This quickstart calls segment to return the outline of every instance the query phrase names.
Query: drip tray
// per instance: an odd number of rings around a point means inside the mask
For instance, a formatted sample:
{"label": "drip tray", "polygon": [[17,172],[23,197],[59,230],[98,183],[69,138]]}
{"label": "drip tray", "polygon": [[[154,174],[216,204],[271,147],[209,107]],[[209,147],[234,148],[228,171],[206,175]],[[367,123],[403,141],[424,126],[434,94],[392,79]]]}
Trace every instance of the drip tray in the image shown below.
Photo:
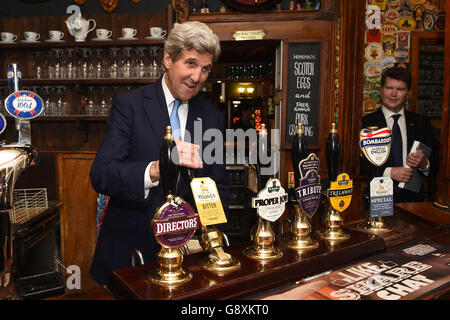
{"label": "drip tray", "polygon": [[35,300],[42,299],[55,296],[60,295],[65,293],[65,284],[63,278],[61,274],[57,272],[50,272],[21,278],[17,279],[15,283],[15,287],[16,293],[19,299],[24,300]]}

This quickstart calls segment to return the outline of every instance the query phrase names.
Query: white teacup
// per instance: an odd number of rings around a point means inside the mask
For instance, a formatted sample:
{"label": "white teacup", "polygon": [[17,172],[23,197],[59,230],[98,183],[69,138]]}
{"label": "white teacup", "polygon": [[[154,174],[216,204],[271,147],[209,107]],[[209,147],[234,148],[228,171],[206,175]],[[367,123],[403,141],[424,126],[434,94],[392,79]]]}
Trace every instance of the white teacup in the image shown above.
{"label": "white teacup", "polygon": [[107,39],[111,37],[112,35],[112,31],[107,29],[96,29],[96,35],[98,39]]}
{"label": "white teacup", "polygon": [[52,40],[59,41],[57,40],[62,40],[64,36],[64,33],[62,31],[56,30],[49,30],[49,39]]}
{"label": "white teacup", "polygon": [[159,38],[165,37],[167,33],[166,30],[165,30],[160,27],[151,27],[150,30],[150,34],[152,37]]}
{"label": "white teacup", "polygon": [[25,31],[24,34],[25,40],[28,41],[38,41],[40,37],[40,34],[32,31]]}
{"label": "white teacup", "polygon": [[4,42],[13,42],[17,40],[17,36],[12,33],[8,32],[1,32],[1,41]]}
{"label": "white teacup", "polygon": [[134,38],[136,36],[137,32],[137,30],[133,28],[122,28],[122,32],[123,38]]}

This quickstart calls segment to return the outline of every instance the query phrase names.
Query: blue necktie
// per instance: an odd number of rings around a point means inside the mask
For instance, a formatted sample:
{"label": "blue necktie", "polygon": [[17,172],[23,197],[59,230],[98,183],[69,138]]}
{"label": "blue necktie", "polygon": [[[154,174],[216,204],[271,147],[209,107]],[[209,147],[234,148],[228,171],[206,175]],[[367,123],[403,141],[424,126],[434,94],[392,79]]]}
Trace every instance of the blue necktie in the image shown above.
{"label": "blue necktie", "polygon": [[180,104],[181,106],[181,102],[179,99],[175,99],[174,102],[173,108],[170,117],[170,122],[172,129],[172,133],[174,140],[179,139],[181,139],[180,120],[178,115],[178,111]]}
{"label": "blue necktie", "polygon": [[394,120],[394,123],[392,129],[392,133],[393,135],[392,140],[392,144],[391,148],[393,153],[393,167],[398,167],[403,166],[403,157],[402,152],[403,154],[402,141],[402,137],[400,129],[398,122],[399,117],[402,115],[398,114],[397,114],[392,116]]}

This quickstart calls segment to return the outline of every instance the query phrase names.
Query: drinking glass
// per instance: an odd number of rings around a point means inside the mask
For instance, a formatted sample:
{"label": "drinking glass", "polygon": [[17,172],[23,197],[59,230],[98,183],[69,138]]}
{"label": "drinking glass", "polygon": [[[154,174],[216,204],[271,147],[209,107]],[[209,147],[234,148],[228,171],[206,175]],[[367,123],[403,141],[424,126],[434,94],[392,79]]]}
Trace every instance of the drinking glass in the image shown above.
{"label": "drinking glass", "polygon": [[96,49],[95,50],[96,54],[95,55],[93,58],[94,62],[94,78],[102,78],[104,74],[105,65],[105,61],[103,58],[102,54],[103,50],[98,48]]}
{"label": "drinking glass", "polygon": [[119,76],[119,59],[118,54],[119,48],[115,47],[111,47],[110,49],[109,47],[109,77],[112,78],[118,78]]}
{"label": "drinking glass", "polygon": [[147,60],[144,53],[145,48],[143,47],[137,47],[136,49],[136,53],[134,61],[134,66],[135,70],[134,73],[137,78],[144,78],[146,75],[147,66],[146,64]]}
{"label": "drinking glass", "polygon": [[48,50],[46,56],[44,59],[45,63],[45,77],[49,79],[54,79],[55,77],[54,69],[55,67],[55,59],[53,50]]}
{"label": "drinking glass", "polygon": [[66,77],[70,79],[74,79],[77,78],[78,65],[79,63],[73,48],[69,48],[65,50],[67,50],[66,67]]}
{"label": "drinking glass", "polygon": [[89,63],[88,52],[91,50],[88,48],[81,48],[80,66],[80,70],[79,74],[80,78],[86,79],[88,76]]}
{"label": "drinking glass", "polygon": [[88,91],[86,96],[85,99],[85,114],[88,115],[95,115],[97,107],[95,103],[95,97],[93,87],[88,87]]}
{"label": "drinking glass", "polygon": [[54,65],[53,72],[54,70],[54,75],[53,75],[55,79],[60,79],[65,77],[64,74],[65,67],[66,63],[64,55],[63,49],[54,48],[53,50],[54,54],[53,53],[54,57],[53,61]]}
{"label": "drinking glass", "polygon": [[43,114],[46,115],[54,115],[55,113],[55,102],[54,98],[55,96],[53,88],[48,86],[45,86],[42,94],[42,98],[44,102],[44,109]]}
{"label": "drinking glass", "polygon": [[132,76],[132,69],[133,71],[132,64],[133,62],[131,54],[132,48],[130,47],[123,47],[122,50],[122,57],[121,61],[122,61],[121,65],[122,71],[121,73],[123,78],[131,78]]}
{"label": "drinking glass", "polygon": [[42,56],[40,51],[36,51],[34,52],[33,71],[33,78],[38,79],[42,79],[43,77],[43,73],[42,60],[41,58]]}
{"label": "drinking glass", "polygon": [[160,48],[156,46],[153,46],[149,48],[150,60],[151,61],[150,68],[150,77],[155,78],[159,77],[160,76],[162,71],[160,70],[162,69],[160,65],[162,62],[162,53],[161,48]]}
{"label": "drinking glass", "polygon": [[100,93],[98,109],[99,112],[97,113],[100,115],[109,115],[110,105],[108,99],[108,97],[105,86],[100,88]]}
{"label": "drinking glass", "polygon": [[56,89],[55,102],[55,115],[59,115],[58,116],[66,114],[65,113],[65,87],[63,86],[59,86],[54,89]]}

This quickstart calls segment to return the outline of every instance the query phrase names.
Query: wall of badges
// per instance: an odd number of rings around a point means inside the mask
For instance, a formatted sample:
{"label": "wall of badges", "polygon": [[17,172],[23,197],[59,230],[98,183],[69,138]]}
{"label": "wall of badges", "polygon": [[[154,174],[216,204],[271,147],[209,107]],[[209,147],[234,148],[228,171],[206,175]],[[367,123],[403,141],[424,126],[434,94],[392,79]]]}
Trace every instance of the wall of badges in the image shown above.
{"label": "wall of badges", "polygon": [[410,40],[412,31],[443,31],[445,28],[445,0],[366,0],[366,21],[364,59],[364,64],[363,111],[363,115],[374,111],[380,107],[380,99],[379,94],[381,74],[384,69],[396,65],[403,65],[409,69],[410,57]]}

